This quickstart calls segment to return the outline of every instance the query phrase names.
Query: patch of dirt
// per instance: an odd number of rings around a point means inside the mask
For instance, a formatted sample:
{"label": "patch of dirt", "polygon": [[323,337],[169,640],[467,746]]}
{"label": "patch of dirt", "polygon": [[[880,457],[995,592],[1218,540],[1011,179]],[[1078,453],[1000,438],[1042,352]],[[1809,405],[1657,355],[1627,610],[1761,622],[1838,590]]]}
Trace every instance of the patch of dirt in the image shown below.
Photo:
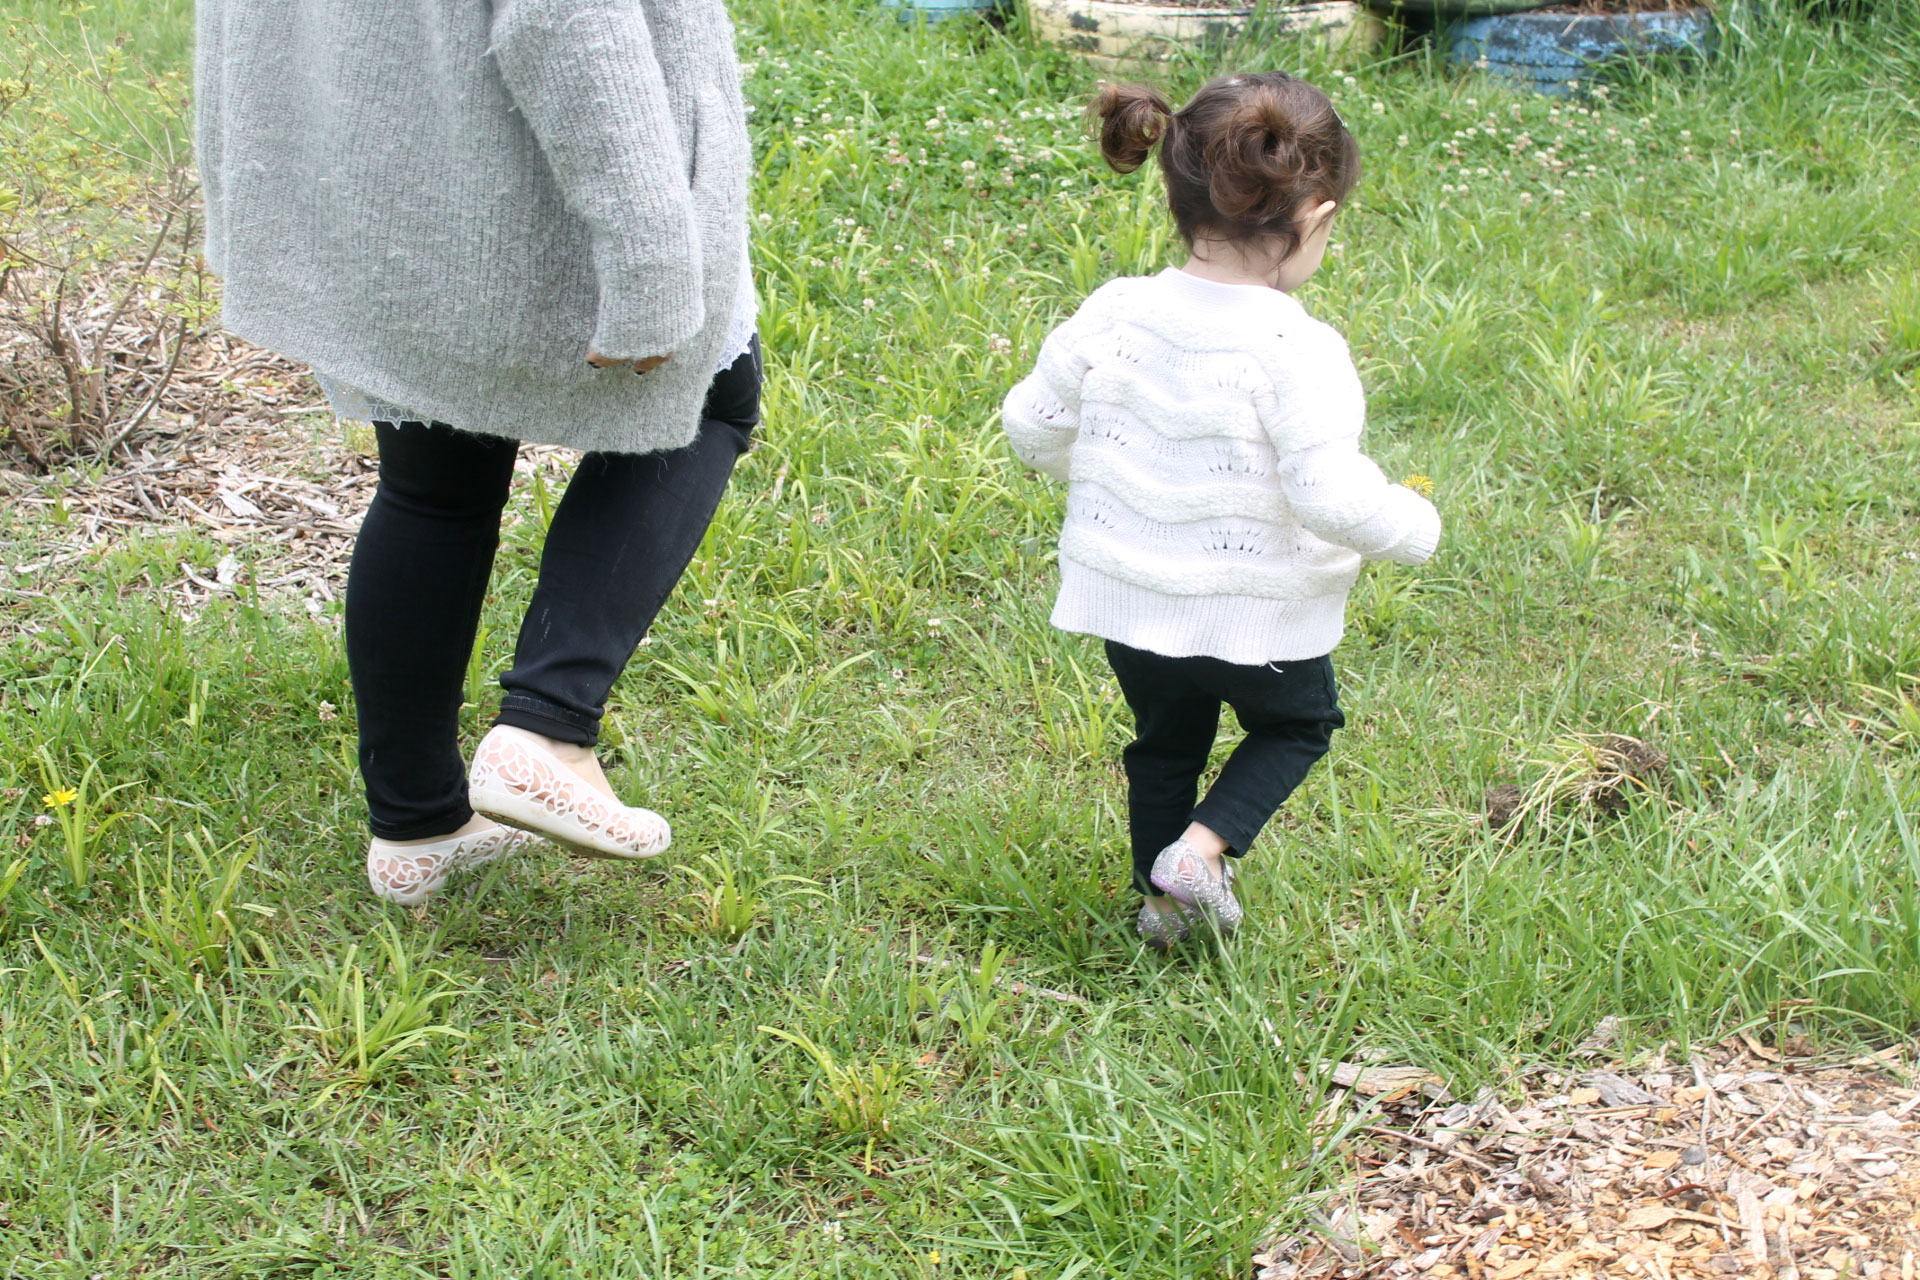
{"label": "patch of dirt", "polygon": [[[78,566],[107,553],[127,537],[189,529],[235,550],[211,566],[178,562],[164,579],[136,585],[164,593],[189,619],[215,596],[252,588],[260,597],[323,614],[342,594],[354,539],[378,478],[375,458],[350,444],[305,368],[219,332],[194,336],[166,392],[166,406],[94,465],[64,465],[43,476],[8,468],[0,455],[0,503],[30,514],[25,540],[0,544],[0,600],[55,595]],[[517,469],[524,475],[540,469],[562,483],[577,454],[554,447],[524,446]],[[29,624],[7,621],[0,614],[0,633]]]}
{"label": "patch of dirt", "polygon": [[1662,790],[1670,772],[1666,754],[1643,739],[1625,734],[1611,733],[1597,736],[1580,735],[1562,739],[1530,763],[1539,773],[1530,785],[1501,784],[1489,788],[1483,799],[1485,818],[1492,830],[1518,832],[1528,820],[1542,824],[1554,815],[1580,814],[1616,816],[1626,811],[1634,796],[1657,794]]}
{"label": "patch of dirt", "polygon": [[[1312,1228],[1273,1239],[1252,1259],[1257,1280],[1375,1277],[1518,1280],[1522,1277],[1762,1277],[1771,1280],[1912,1279],[1920,1252],[1920,1092],[1913,1091],[1911,1046],[1846,1060],[1786,1055],[1742,1035],[1673,1065],[1660,1056],[1631,1069],[1528,1073],[1509,1093],[1456,1102],[1437,1078],[1415,1069],[1340,1065],[1333,1078],[1349,1092],[1336,1096],[1321,1120],[1348,1128],[1338,1151],[1349,1174],[1343,1187],[1309,1207]],[[1618,1032],[1610,1018],[1575,1056],[1598,1057]]]}

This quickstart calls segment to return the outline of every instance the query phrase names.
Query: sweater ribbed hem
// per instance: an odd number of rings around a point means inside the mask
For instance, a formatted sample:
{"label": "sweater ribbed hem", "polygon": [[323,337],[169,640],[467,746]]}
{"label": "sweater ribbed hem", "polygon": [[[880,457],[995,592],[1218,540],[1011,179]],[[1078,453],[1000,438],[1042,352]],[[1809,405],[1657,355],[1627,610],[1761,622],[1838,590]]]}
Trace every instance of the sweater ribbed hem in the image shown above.
{"label": "sweater ribbed hem", "polygon": [[1061,589],[1050,620],[1060,630],[1095,636],[1168,657],[1206,656],[1237,664],[1250,665],[1319,657],[1331,652],[1343,635],[1346,591],[1301,601],[1231,595],[1180,596],[1165,594],[1118,579],[1061,556]]}

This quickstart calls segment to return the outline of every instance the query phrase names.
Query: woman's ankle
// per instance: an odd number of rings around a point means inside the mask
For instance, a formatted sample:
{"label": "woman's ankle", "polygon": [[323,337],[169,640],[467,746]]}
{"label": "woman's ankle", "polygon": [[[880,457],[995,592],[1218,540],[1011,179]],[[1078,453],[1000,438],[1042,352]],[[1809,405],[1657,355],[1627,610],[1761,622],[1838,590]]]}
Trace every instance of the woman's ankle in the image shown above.
{"label": "woman's ankle", "polygon": [[402,848],[420,847],[466,836],[492,829],[498,824],[476,813],[470,813],[466,821],[456,828],[440,834],[401,840],[387,840],[376,837],[381,843],[391,847]]}
{"label": "woman's ankle", "polygon": [[594,748],[574,742],[550,737],[537,731],[514,725],[502,724],[495,727],[530,738],[543,749],[569,765],[581,763],[595,756]]}
{"label": "woman's ankle", "polygon": [[551,738],[537,731],[510,724],[497,724],[494,730],[522,735],[563,765],[578,778],[617,802],[618,798],[605,774],[594,747],[573,742]]}

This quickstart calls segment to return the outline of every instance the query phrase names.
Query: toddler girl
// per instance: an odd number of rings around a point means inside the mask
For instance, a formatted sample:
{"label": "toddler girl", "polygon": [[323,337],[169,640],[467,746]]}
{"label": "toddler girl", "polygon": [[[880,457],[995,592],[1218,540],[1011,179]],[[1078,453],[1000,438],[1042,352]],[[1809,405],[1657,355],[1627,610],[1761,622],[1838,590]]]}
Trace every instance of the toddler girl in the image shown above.
{"label": "toddler girl", "polygon": [[[1320,267],[1334,214],[1359,176],[1358,147],[1323,92],[1281,72],[1215,78],[1177,112],[1152,88],[1105,85],[1093,107],[1107,164],[1131,173],[1157,148],[1173,217],[1191,255],[1183,267],[1105,284],[1044,342],[1035,370],[1008,394],[1002,416],[1014,450],[1026,464],[1069,484],[1054,626],[1100,637],[1136,721],[1136,739],[1125,751],[1135,886],[1145,897],[1137,928],[1146,944],[1163,949],[1184,938],[1198,917],[1230,932],[1243,918],[1226,858],[1239,858],[1343,726],[1328,655],[1342,634],[1345,602],[1365,557],[1417,565],[1435,551],[1441,520],[1425,497],[1390,482],[1359,450],[1365,397],[1344,340],[1291,296]],[[1233,708],[1246,734],[1199,805],[1194,804],[1224,703]]]}

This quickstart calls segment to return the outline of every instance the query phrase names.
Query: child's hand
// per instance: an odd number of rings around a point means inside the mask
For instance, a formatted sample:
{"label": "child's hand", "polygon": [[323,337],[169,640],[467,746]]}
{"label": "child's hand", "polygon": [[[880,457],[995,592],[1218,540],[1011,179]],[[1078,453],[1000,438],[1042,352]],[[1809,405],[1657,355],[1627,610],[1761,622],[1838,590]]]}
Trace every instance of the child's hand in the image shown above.
{"label": "child's hand", "polygon": [[1435,491],[1435,485],[1431,478],[1421,473],[1413,473],[1404,478],[1401,482],[1403,486],[1413,490],[1425,497],[1431,498]]}
{"label": "child's hand", "polygon": [[590,349],[586,360],[593,368],[609,368],[631,366],[635,374],[645,374],[663,365],[671,358],[670,354],[647,357],[631,361],[608,358]]}

